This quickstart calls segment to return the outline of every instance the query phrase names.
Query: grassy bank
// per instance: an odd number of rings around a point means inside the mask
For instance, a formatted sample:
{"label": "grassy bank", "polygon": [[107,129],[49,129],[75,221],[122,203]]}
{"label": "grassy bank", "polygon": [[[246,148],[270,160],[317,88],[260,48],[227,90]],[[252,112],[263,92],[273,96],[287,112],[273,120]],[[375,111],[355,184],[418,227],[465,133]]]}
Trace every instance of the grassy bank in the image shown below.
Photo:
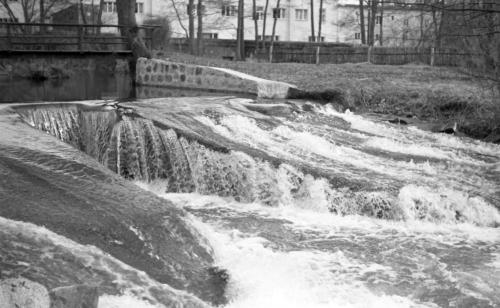
{"label": "grassy bank", "polygon": [[321,91],[332,90],[339,93],[340,103],[346,107],[359,112],[375,112],[404,117],[411,115],[423,120],[447,124],[457,123],[459,130],[470,136],[482,139],[500,129],[500,97],[493,84],[464,74],[452,68],[434,67],[422,65],[409,65],[397,66],[361,64],[327,64],[317,65],[293,63],[263,63],[237,62],[196,57],[183,54],[171,54],[170,59],[181,62],[229,68],[264,78],[291,83],[306,91]]}

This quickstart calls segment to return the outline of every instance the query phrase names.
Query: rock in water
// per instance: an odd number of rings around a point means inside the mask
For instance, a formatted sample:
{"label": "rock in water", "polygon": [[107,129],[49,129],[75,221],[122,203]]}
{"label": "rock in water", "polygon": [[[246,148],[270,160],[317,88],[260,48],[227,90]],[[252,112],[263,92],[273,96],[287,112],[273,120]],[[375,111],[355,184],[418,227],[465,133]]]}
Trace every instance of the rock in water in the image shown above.
{"label": "rock in water", "polygon": [[47,290],[43,285],[21,277],[22,278],[14,278],[6,279],[0,282],[0,308],[50,308],[50,298]]}
{"label": "rock in water", "polygon": [[72,285],[74,286],[61,287],[50,290],[50,296],[51,304],[50,308],[98,308],[98,303],[99,297],[98,288],[96,287],[85,285]]}

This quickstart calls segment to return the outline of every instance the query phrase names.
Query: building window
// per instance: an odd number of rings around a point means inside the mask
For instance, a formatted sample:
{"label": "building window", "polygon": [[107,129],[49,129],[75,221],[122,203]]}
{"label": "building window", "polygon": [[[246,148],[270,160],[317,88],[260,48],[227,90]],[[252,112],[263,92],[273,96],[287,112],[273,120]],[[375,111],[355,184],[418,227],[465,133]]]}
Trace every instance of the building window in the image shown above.
{"label": "building window", "polygon": [[303,21],[307,21],[308,19],[308,10],[306,9],[297,9],[295,10],[296,20]]}
{"label": "building window", "polygon": [[326,9],[322,9],[322,10],[321,14],[322,12],[321,19],[322,23],[325,23],[326,21]]}
{"label": "building window", "polygon": [[144,3],[138,2],[136,2],[135,7],[135,13],[142,14],[144,11]]}
{"label": "building window", "polygon": [[375,40],[378,41],[379,41],[380,38],[379,34],[376,34],[375,36]]}
{"label": "building window", "polygon": [[257,5],[256,10],[254,14],[254,20],[262,20],[264,17],[264,8],[262,6],[258,6]]}
{"label": "building window", "polygon": [[376,16],[376,24],[382,24],[382,16]]}
{"label": "building window", "polygon": [[106,13],[116,13],[116,3],[114,2],[109,1],[105,1],[104,4],[103,11]]}
{"label": "building window", "polygon": [[276,19],[281,19],[285,18],[285,16],[286,10],[283,8],[273,8],[273,18]]}
{"label": "building window", "polygon": [[218,39],[218,33],[202,33],[202,38],[205,39]]}
{"label": "building window", "polygon": [[222,8],[222,16],[235,16],[236,14],[236,6],[232,5],[223,5]]}
{"label": "building window", "polygon": [[394,21],[395,17],[393,16],[391,16],[391,20]]}
{"label": "building window", "polygon": [[409,20],[408,19],[404,19],[404,25],[407,26],[409,25]]}
{"label": "building window", "polygon": [[355,33],[355,38],[356,40],[361,39],[361,33]]}
{"label": "building window", "polygon": [[309,42],[323,42],[325,41],[325,37],[324,36],[320,36],[322,37],[320,38],[316,36],[315,35],[314,40],[312,36],[309,36],[308,39]]}

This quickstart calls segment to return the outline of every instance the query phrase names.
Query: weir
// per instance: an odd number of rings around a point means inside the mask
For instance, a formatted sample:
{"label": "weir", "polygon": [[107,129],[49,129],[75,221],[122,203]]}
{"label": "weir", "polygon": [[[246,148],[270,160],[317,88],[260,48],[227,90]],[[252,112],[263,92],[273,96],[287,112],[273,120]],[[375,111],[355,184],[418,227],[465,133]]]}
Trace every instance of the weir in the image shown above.
{"label": "weir", "polygon": [[[54,261],[62,268],[56,276],[49,273],[54,263],[42,258],[37,272],[9,262],[10,276],[23,270],[33,279],[45,279],[50,286],[57,286],[62,277],[71,282],[92,281],[100,285],[104,300],[117,302],[122,295],[160,307],[175,305],[195,307],[213,304],[228,307],[322,307],[326,306],[357,307],[432,307],[452,304],[493,307],[500,301],[495,273],[499,273],[500,225],[499,146],[370,121],[349,112],[341,113],[331,107],[298,101],[264,104],[248,99],[207,97],[139,100],[132,102],[94,102],[16,105],[2,112],[0,126],[3,130],[0,171],[9,175],[11,191],[20,191],[28,183],[44,193],[42,198],[3,194],[1,216],[8,218],[0,221],[5,230],[0,235],[6,242],[33,245],[31,253],[15,250],[17,258],[28,264],[45,253],[43,248],[75,258],[75,263],[90,266],[89,274],[58,257]],[[47,229],[7,219],[44,225]],[[36,215],[27,217],[21,214],[35,211]],[[81,243],[97,246],[89,250]],[[61,204],[56,212],[52,204]]]}

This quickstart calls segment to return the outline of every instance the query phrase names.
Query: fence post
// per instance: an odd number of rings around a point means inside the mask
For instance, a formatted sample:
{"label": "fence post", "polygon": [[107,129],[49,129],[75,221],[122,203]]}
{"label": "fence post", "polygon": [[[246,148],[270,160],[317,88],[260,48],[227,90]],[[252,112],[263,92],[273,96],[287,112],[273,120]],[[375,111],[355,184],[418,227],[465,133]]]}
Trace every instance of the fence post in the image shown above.
{"label": "fence post", "polygon": [[367,58],[367,62],[371,64],[372,62],[372,56],[373,46],[369,46],[368,49]]}
{"label": "fence post", "polygon": [[431,47],[430,54],[431,52],[430,57],[430,64],[431,66],[435,66],[435,48],[433,47]]}
{"label": "fence post", "polygon": [[83,37],[83,33],[82,29],[83,30],[81,26],[78,26],[78,50],[81,51],[82,51],[83,44],[82,43]]}
{"label": "fence post", "polygon": [[320,45],[318,44],[316,51],[316,64],[319,65],[320,63]]}

